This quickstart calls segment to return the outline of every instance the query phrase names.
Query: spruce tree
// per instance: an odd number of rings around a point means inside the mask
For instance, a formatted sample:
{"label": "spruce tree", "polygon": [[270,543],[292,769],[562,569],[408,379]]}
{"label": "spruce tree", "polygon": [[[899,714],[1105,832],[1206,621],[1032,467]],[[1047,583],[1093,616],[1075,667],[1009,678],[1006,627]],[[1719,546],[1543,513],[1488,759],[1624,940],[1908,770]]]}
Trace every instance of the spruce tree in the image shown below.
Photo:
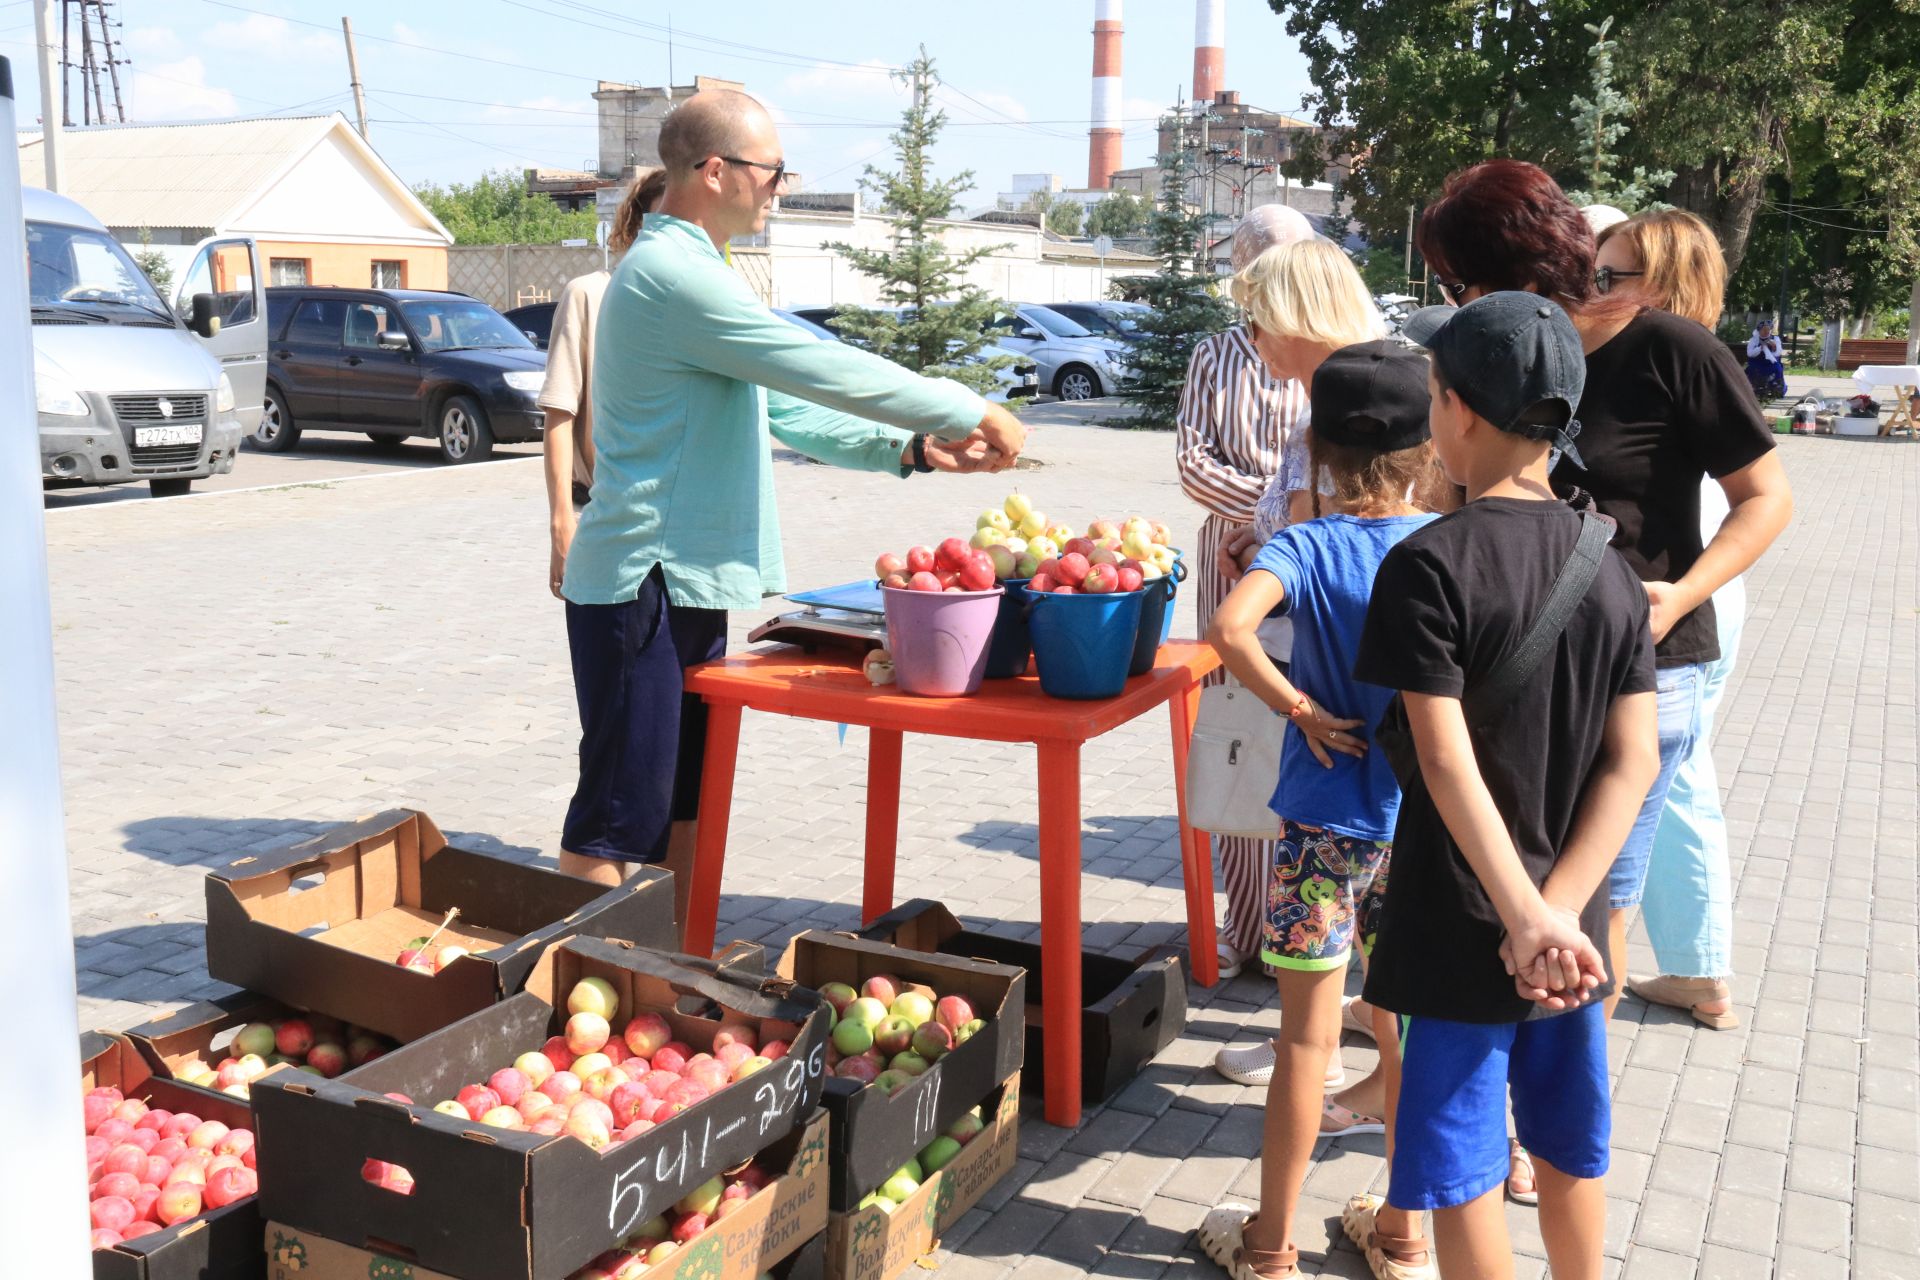
{"label": "spruce tree", "polygon": [[1146,228],[1161,269],[1142,281],[1136,296],[1154,309],[1138,321],[1139,339],[1128,352],[1133,374],[1121,391],[1136,412],[1119,425],[1138,428],[1172,429],[1191,354],[1201,339],[1226,328],[1232,321],[1231,308],[1211,291],[1217,283],[1208,260],[1204,218],[1188,205],[1187,194],[1194,170],[1194,149],[1184,127],[1175,132],[1180,141],[1173,152],[1157,157],[1161,180],[1158,204]]}
{"label": "spruce tree", "polygon": [[947,251],[935,221],[951,217],[958,195],[973,186],[972,170],[938,181],[931,174],[931,150],[946,122],[945,114],[930,104],[936,66],[922,46],[918,59],[895,76],[913,87],[913,99],[892,139],[899,168],[889,173],[867,165],[861,186],[877,195],[892,224],[892,248],[876,251],[838,242],[824,246],[843,255],[855,269],[878,280],[881,302],[898,311],[875,311],[855,306],[839,308],[835,323],[844,338],[912,370],[958,381],[983,394],[996,388],[998,368],[1014,363],[1012,357],[980,355],[993,341],[985,329],[1002,307],[990,295],[965,280],[969,267],[1001,246],[984,246],[956,254]]}
{"label": "spruce tree", "polygon": [[1613,87],[1613,57],[1619,45],[1608,37],[1614,18],[1610,16],[1597,25],[1583,24],[1596,41],[1589,49],[1592,98],[1574,95],[1575,125],[1583,156],[1587,189],[1567,192],[1568,198],[1577,205],[1607,203],[1629,214],[1644,210],[1671,207],[1652,200],[1653,193],[1673,180],[1673,171],[1650,172],[1637,165],[1628,177],[1617,177],[1614,170],[1622,158],[1612,150],[1631,129],[1624,117],[1632,108],[1632,101]]}

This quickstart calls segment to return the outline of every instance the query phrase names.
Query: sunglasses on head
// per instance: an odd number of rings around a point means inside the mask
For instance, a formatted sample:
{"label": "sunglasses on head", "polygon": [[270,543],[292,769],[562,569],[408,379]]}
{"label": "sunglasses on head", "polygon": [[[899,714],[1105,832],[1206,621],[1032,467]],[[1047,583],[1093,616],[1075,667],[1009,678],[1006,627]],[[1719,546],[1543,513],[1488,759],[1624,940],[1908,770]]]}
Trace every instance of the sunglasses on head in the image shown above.
{"label": "sunglasses on head", "polygon": [[1615,282],[1624,279],[1641,277],[1647,274],[1642,270],[1626,270],[1605,266],[1601,266],[1595,270],[1594,281],[1597,291],[1603,295],[1609,293]]}

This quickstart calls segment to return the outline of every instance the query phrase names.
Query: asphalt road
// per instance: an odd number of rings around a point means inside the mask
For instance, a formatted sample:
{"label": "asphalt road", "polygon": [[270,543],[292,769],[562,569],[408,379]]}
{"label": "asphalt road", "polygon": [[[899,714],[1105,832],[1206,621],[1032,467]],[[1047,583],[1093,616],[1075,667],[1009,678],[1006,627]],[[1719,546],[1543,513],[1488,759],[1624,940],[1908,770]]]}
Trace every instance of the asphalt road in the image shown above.
{"label": "asphalt road", "polygon": [[[319,483],[352,477],[445,466],[436,444],[422,438],[395,445],[377,445],[363,435],[308,431],[293,451],[278,454],[261,452],[245,445],[231,472],[196,481],[186,500],[204,494],[291,484]],[[145,482],[107,487],[46,490],[45,505],[49,512],[114,503],[153,501]],[[541,448],[538,442],[496,446],[490,462],[463,464],[485,466],[492,462],[539,457]]]}

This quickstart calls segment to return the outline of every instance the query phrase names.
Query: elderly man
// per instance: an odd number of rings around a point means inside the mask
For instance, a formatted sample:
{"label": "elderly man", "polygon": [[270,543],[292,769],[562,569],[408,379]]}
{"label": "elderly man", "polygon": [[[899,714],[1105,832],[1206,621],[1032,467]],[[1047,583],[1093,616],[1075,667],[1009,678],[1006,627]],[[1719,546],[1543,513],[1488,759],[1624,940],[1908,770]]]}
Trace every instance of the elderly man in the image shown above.
{"label": "elderly man", "polygon": [[1000,470],[1012,464],[1025,439],[1019,421],[956,382],[922,377],[847,345],[820,342],[770,312],[731,269],[722,254],[731,238],[759,231],[786,175],[780,140],[767,111],[742,92],[706,91],[689,98],[663,124],[657,146],[669,178],[665,195],[609,282],[600,317],[592,392],[596,460],[591,494],[566,561],[563,588],[582,733],[579,780],[562,834],[562,870],[611,884],[635,864],[664,862],[675,873],[678,916],[684,921],[704,739],[704,708],[683,692],[683,669],[724,652],[728,609],[752,607],[786,587],[774,495],[773,440],[825,463],[877,472]]}
{"label": "elderly man", "polygon": [[[1201,529],[1193,564],[1199,630],[1204,635],[1212,614],[1232,585],[1221,555],[1239,533],[1252,529],[1261,499],[1283,467],[1289,447],[1304,442],[1308,402],[1306,388],[1296,380],[1278,381],[1270,377],[1243,324],[1201,340],[1192,355],[1177,415],[1176,459],[1183,491],[1210,512]],[[1232,976],[1258,952],[1272,842],[1225,836],[1216,840],[1227,896],[1226,919],[1220,935],[1219,960],[1223,977]],[[1230,262],[1238,272],[1270,247],[1312,238],[1316,233],[1304,215],[1287,206],[1269,205],[1254,208],[1234,231]],[[1275,658],[1284,660],[1291,650],[1291,631],[1278,619],[1264,639]]]}

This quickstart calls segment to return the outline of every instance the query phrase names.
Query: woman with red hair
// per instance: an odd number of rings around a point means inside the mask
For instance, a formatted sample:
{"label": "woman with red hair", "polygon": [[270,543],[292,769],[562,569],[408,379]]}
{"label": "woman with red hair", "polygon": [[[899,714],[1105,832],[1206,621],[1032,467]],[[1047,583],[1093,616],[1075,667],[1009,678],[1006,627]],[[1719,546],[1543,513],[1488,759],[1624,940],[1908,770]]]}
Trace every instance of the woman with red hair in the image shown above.
{"label": "woman with red hair", "polygon": [[[1532,164],[1504,159],[1485,161],[1454,173],[1422,218],[1415,240],[1445,300],[1460,307],[1488,293],[1523,290],[1551,298],[1569,313],[1581,337],[1587,364],[1584,393],[1552,475],[1555,488],[1576,505],[1590,503],[1618,525],[1612,544],[1636,571],[1647,591],[1658,672],[1660,773],[1609,876],[1610,936],[1603,948],[1616,994],[1608,997],[1609,1015],[1624,973],[1626,922],[1646,889],[1648,858],[1673,773],[1698,734],[1705,667],[1719,657],[1711,594],[1753,564],[1786,526],[1792,507],[1790,487],[1742,371],[1724,344],[1697,323],[1596,287],[1594,233],[1549,174]],[[1492,1193],[1441,1211],[1458,1225],[1435,1230],[1442,1247],[1461,1230],[1505,1237],[1498,1201]],[[1700,485],[1710,476],[1726,495],[1729,513],[1710,539],[1701,536]],[[1533,1170],[1518,1150],[1509,1192]],[[1558,1187],[1568,1176],[1543,1168]],[[1421,1069],[1410,1057],[1403,1067],[1409,1075]],[[1476,745],[1498,751],[1496,739]]]}

